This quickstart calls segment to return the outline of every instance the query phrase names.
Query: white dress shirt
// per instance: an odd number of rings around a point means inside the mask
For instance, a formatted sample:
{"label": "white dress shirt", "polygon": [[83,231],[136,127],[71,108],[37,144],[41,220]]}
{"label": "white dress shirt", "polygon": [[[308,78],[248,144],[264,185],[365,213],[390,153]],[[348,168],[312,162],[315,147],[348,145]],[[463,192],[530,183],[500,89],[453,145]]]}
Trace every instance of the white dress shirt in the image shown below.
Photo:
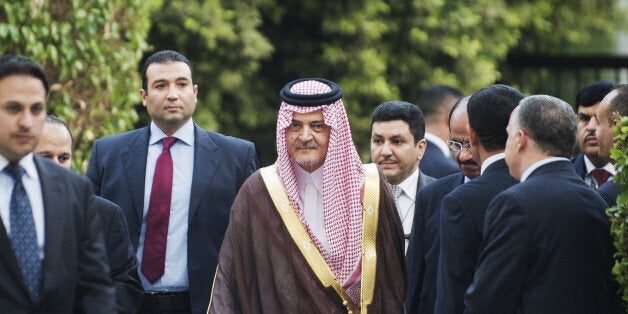
{"label": "white dress shirt", "polygon": [[325,231],[324,218],[324,211],[322,195],[323,166],[310,173],[304,170],[298,164],[293,163],[298,186],[301,203],[300,202],[304,217],[311,231],[316,237],[324,248],[329,251],[330,245]]}
{"label": "white dress shirt", "polygon": [[398,212],[403,226],[405,242],[405,251],[407,252],[409,241],[409,237],[411,234],[412,226],[415,213],[415,206],[419,174],[419,168],[417,168],[413,174],[408,177],[398,185],[403,191],[399,199],[399,205]]}

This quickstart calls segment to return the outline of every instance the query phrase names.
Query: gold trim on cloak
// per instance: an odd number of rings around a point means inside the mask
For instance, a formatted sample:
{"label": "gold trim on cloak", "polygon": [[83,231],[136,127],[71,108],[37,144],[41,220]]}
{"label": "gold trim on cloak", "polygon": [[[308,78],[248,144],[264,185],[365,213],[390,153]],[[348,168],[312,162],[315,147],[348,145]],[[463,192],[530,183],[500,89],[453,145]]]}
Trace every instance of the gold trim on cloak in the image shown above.
{"label": "gold trim on cloak", "polygon": [[349,313],[366,313],[368,305],[373,301],[377,263],[376,242],[379,207],[379,173],[375,163],[363,165],[365,173],[363,209],[362,259],[361,278],[361,294],[360,307],[356,306],[342,287],[302,224],[290,202],[277,173],[274,164],[260,169],[262,177],[277,210],[296,245],[319,280],[326,287],[332,287],[341,298]]}

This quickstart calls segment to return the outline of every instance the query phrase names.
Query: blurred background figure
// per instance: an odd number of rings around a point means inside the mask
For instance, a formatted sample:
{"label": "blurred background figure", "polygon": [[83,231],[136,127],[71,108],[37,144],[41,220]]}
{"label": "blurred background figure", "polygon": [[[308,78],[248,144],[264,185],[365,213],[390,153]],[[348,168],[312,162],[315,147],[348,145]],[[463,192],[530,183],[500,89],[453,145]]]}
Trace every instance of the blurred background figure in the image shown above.
{"label": "blurred background figure", "polygon": [[599,148],[598,140],[596,133],[598,122],[594,117],[597,109],[601,101],[609,92],[615,88],[615,83],[608,81],[596,81],[586,86],[577,94],[576,101],[577,117],[578,121],[577,130],[577,142],[581,153],[576,156],[571,160],[576,171],[584,181],[596,190],[609,179],[611,179],[617,172],[610,161],[610,157],[598,154]]}
{"label": "blurred background figure", "polygon": [[421,168],[424,173],[437,179],[460,171],[452,157],[447,142],[450,136],[448,120],[449,114],[454,104],[463,96],[462,92],[450,86],[444,85],[434,85],[423,91],[417,101],[417,105],[421,108],[425,118],[425,138],[427,142]]}

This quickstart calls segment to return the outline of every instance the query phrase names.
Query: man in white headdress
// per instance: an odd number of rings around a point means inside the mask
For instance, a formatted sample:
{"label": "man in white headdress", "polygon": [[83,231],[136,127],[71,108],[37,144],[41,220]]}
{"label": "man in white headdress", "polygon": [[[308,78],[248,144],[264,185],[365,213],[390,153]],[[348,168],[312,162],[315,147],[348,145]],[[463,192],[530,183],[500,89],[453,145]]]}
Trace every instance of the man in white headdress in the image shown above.
{"label": "man in white headdress", "polygon": [[232,207],[230,221],[220,253],[218,266],[208,313],[322,313],[357,312],[402,313],[406,282],[403,230],[386,180],[374,164],[363,166],[352,141],[347,115],[341,98],[343,94],[339,86],[329,80],[308,78],[290,82],[279,92],[282,101],[277,124],[277,140],[278,158],[275,164],[259,170],[244,183]]}

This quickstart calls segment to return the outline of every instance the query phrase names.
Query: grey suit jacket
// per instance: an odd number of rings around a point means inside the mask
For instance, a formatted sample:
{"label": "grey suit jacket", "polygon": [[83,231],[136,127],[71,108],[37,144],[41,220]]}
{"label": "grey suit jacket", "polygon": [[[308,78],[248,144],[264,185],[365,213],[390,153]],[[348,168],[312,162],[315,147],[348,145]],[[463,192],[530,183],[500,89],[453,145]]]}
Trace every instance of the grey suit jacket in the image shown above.
{"label": "grey suit jacket", "polygon": [[[230,207],[243,182],[258,168],[258,162],[253,144],[243,140],[204,130],[195,125],[194,162],[189,211],[187,253],[189,286],[192,309],[194,313],[205,313],[208,307],[212,284],[221,245],[229,220]],[[134,249],[137,250],[142,224],[144,201],[145,177],[150,127],[145,127],[140,129],[100,139],[95,142],[87,171],[87,175],[94,184],[96,194],[117,204],[123,209]]]}
{"label": "grey suit jacket", "polygon": [[4,313],[115,313],[114,289],[111,283],[99,217],[91,203],[92,191],[89,182],[79,175],[57,165],[42,157],[33,156],[40,180],[44,206],[44,227],[45,238],[40,297],[36,302],[31,302],[3,223],[0,225],[0,311]]}

